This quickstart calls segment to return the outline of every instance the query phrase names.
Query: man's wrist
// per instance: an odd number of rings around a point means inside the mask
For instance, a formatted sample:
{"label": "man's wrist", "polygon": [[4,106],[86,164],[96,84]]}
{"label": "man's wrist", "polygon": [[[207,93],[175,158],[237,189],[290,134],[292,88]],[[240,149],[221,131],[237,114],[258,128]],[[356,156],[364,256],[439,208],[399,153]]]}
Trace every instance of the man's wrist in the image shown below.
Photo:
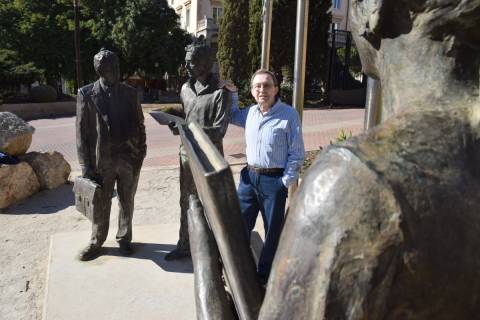
{"label": "man's wrist", "polygon": [[285,187],[286,187],[287,189],[290,184],[290,182],[287,176],[283,176],[281,179],[282,182]]}

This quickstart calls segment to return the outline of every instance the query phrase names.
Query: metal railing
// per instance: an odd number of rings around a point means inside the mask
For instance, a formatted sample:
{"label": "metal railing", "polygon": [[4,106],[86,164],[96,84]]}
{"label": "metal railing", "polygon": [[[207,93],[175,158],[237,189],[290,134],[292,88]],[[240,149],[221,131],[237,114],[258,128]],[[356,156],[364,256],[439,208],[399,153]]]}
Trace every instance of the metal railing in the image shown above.
{"label": "metal railing", "polygon": [[217,30],[218,28],[218,27],[213,18],[208,18],[204,17],[204,18],[198,21],[197,24],[197,32],[207,29],[208,30]]}

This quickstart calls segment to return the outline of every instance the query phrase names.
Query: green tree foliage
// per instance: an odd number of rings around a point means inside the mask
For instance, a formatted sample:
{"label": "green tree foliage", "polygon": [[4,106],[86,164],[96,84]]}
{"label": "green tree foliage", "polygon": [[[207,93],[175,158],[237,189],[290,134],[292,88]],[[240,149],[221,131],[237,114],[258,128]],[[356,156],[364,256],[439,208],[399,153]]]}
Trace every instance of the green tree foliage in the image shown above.
{"label": "green tree foliage", "polygon": [[[168,7],[166,1],[154,0],[130,0],[126,2],[123,13],[123,19],[117,20],[112,31],[112,37],[115,45],[119,50],[126,61],[128,67],[127,72],[131,75],[134,71],[138,71],[147,76],[160,76],[166,71],[172,74],[177,70],[178,66],[184,59],[184,49],[186,45],[191,39],[183,30],[179,29],[177,21],[178,17],[174,10]],[[156,62],[158,66],[157,69],[152,69]]]}
{"label": "green tree foliage", "polygon": [[[331,16],[328,10],[331,6],[331,0],[309,0],[309,16],[307,41],[306,82],[307,91],[312,84],[322,84],[326,82],[328,66],[328,56],[329,52],[328,41],[328,30],[331,20]],[[276,0],[273,2],[271,43],[270,54],[270,68],[281,75],[283,70],[289,74],[293,74],[295,51],[295,41],[296,21],[297,1],[285,0]],[[256,52],[260,55],[260,46],[259,33],[256,29],[261,22],[261,14],[251,15],[250,32],[249,52]],[[252,48],[255,44],[256,39],[259,47],[258,49]]]}
{"label": "green tree foliage", "polygon": [[0,49],[0,85],[18,85],[24,83],[31,83],[37,80],[41,80],[44,71],[37,68],[32,62],[26,63],[22,63],[22,62],[17,52],[7,49]]}
{"label": "green tree foliage", "polygon": [[14,5],[14,0],[3,0],[0,4],[0,48],[5,49],[11,49],[15,48],[19,40],[17,36],[18,32],[18,22],[20,18],[20,13],[16,9]]}
{"label": "green tree foliage", "polygon": [[219,63],[221,77],[225,79],[232,79],[234,83],[238,84],[245,80],[248,75],[250,67],[248,59],[248,40],[249,14],[249,4],[248,0],[223,0],[223,15],[220,26],[217,58]]}
{"label": "green tree foliage", "polygon": [[178,17],[174,10],[170,8],[165,0],[116,0],[106,1],[90,0],[84,2],[85,6],[82,12],[88,17],[85,24],[91,31],[92,35],[100,45],[115,51],[120,55],[122,62],[122,70],[125,77],[137,72],[144,77],[151,78],[159,77],[167,71],[172,74],[176,72],[179,65],[184,59],[184,48],[192,38],[179,27]]}
{"label": "green tree foliage", "polygon": [[258,69],[260,68],[261,62],[261,52],[262,30],[262,0],[250,0],[249,15],[249,33],[248,52],[248,56],[250,60],[251,67],[250,68],[250,73],[254,73]]}
{"label": "green tree foliage", "polygon": [[[148,77],[157,77],[165,72],[175,73],[184,56],[184,48],[190,38],[186,32],[180,29],[176,13],[170,8],[165,0],[81,0],[80,4],[82,68],[84,79],[90,81],[95,77],[92,62],[93,55],[103,46],[119,53],[125,77],[136,72]],[[43,70],[43,74],[49,83],[53,83],[61,77],[71,79],[75,78],[75,70],[73,0],[1,0],[0,5],[0,49],[8,49],[19,58],[13,62],[19,66],[30,66],[36,70]],[[4,57],[12,57],[11,53]]]}
{"label": "green tree foliage", "polygon": [[35,67],[35,65],[31,62],[27,63],[23,63],[20,59],[18,52],[8,49],[0,49],[0,104],[2,103],[3,99],[9,96],[15,96],[16,91],[18,91],[20,84],[29,84],[37,80],[41,80],[44,72]]}
{"label": "green tree foliage", "polygon": [[56,86],[56,82],[62,74],[68,77],[73,77],[73,69],[69,66],[74,64],[73,51],[73,38],[72,34],[73,26],[70,22],[73,15],[72,1],[62,0],[39,1],[31,0],[17,0],[13,3],[20,16],[17,25],[18,29],[16,51],[20,53],[23,61],[30,61],[44,70],[44,75],[48,83]]}
{"label": "green tree foliage", "polygon": [[293,74],[295,47],[296,12],[297,1],[285,0],[276,0],[273,2],[272,19],[272,28],[270,50],[270,68],[277,73],[281,74],[282,68],[288,70],[290,74]]}
{"label": "green tree foliage", "polygon": [[329,29],[331,21],[331,15],[328,11],[331,6],[331,1],[327,0],[310,0],[309,11],[309,23],[307,39],[308,45],[307,50],[306,73],[306,90],[312,89],[312,86],[319,85],[325,89],[328,76],[328,61],[330,49],[328,43]]}

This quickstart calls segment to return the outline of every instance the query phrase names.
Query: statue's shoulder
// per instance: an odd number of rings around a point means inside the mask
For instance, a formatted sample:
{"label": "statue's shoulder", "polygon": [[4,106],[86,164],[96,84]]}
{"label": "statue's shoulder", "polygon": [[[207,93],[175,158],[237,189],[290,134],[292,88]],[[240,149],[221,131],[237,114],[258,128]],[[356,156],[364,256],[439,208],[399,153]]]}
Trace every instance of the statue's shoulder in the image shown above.
{"label": "statue's shoulder", "polygon": [[91,83],[82,87],[78,90],[78,94],[83,96],[87,96],[92,95],[94,84],[95,83]]}
{"label": "statue's shoulder", "polygon": [[185,90],[189,89],[189,81],[185,81],[187,82],[184,82],[181,88],[181,91],[185,91]]}
{"label": "statue's shoulder", "polygon": [[130,94],[137,94],[137,89],[129,85],[124,83],[120,83],[119,85],[120,89],[121,90],[126,92]]}
{"label": "statue's shoulder", "polygon": [[468,110],[461,108],[455,109],[426,109],[402,113],[369,130],[335,146],[348,149],[371,168],[385,176],[394,176],[399,172],[412,172],[420,169],[426,172],[436,172],[447,165],[454,168],[465,155],[468,144],[459,143],[459,141],[469,141],[471,134],[470,125],[468,119]]}

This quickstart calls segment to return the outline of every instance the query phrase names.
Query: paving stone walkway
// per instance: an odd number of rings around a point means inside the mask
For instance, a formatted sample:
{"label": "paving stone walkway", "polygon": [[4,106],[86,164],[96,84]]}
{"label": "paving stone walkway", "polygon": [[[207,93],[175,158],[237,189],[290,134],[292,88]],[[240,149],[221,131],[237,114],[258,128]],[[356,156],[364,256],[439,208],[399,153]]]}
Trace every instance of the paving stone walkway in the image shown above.
{"label": "paving stone walkway", "polygon": [[[327,145],[338,136],[342,129],[355,135],[361,132],[363,128],[364,109],[357,109],[305,109],[303,116],[303,132],[306,151],[317,150],[321,146]],[[35,120],[30,122],[36,129],[30,151],[58,151],[63,154],[72,167],[72,170],[77,171],[79,167],[76,153],[75,134],[75,117]],[[172,135],[167,127],[159,125],[145,112],[145,122],[146,126],[148,151],[143,167],[152,167],[178,165],[178,150],[181,138]],[[230,164],[245,163],[245,144],[244,129],[230,124],[224,140],[225,157]]]}

